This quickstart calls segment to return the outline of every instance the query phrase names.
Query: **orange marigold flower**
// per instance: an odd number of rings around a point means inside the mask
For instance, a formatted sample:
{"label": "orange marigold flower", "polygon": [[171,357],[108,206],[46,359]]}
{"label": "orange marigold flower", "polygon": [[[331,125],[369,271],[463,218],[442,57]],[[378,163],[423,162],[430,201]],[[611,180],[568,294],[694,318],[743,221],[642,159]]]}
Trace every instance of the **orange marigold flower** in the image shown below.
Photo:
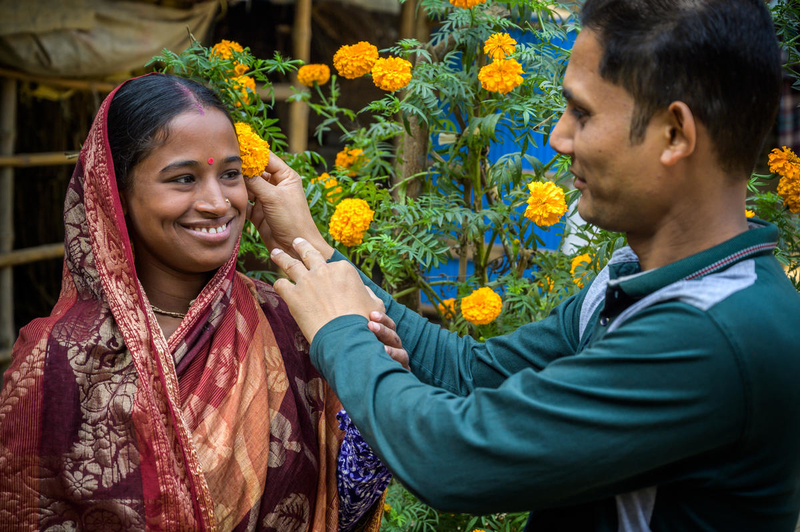
{"label": "orange marigold flower", "polygon": [[331,176],[326,172],[311,180],[312,183],[321,183],[326,190],[326,196],[329,201],[336,195],[341,193],[343,189],[339,184],[338,180],[334,177]]}
{"label": "orange marigold flower", "polygon": [[[211,50],[211,57],[218,57],[225,60],[233,59],[233,51],[244,53],[243,47],[235,41],[223,40],[213,46]],[[249,67],[236,61],[235,60],[233,73],[235,77],[243,76],[249,69]]]}
{"label": "orange marigold flower", "polygon": [[241,122],[236,122],[235,128],[239,143],[240,150],[240,154],[242,158],[242,172],[245,177],[252,178],[260,175],[266,167],[269,161],[269,144],[256,133],[249,124]]}
{"label": "orange marigold flower", "polygon": [[396,57],[390,57],[388,58],[381,58],[376,61],[372,69],[373,81],[376,86],[383,90],[392,92],[407,86],[412,78],[411,69],[412,66],[410,62],[404,59]]}
{"label": "orange marigold flower", "polygon": [[752,210],[746,209],[745,212],[745,214],[747,218],[751,218],[755,216],[755,212]]}
{"label": "orange marigold flower", "polygon": [[340,75],[348,79],[354,79],[362,76],[371,71],[373,66],[379,57],[377,47],[365,41],[362,41],[354,45],[346,45],[341,47],[334,55],[333,60],[334,66]]}
{"label": "orange marigold flower", "polygon": [[389,512],[391,511],[391,507],[390,504],[386,503],[384,503],[384,512]]}
{"label": "orange marigold flower", "polygon": [[461,300],[461,312],[466,320],[476,325],[482,325],[490,323],[498,317],[502,309],[502,298],[489,287],[482,287]]}
{"label": "orange marigold flower", "polygon": [[502,94],[506,94],[524,82],[521,75],[524,73],[520,64],[514,59],[503,59],[491,63],[481,68],[478,77],[483,88],[491,92],[498,92]]}
{"label": "orange marigold flower", "polygon": [[493,61],[502,60],[507,56],[512,54],[515,50],[516,40],[510,37],[509,33],[495,33],[486,40],[484,46],[484,51]]}
{"label": "orange marigold flower", "polygon": [[785,205],[793,213],[800,214],[800,159],[791,149],[784,146],[781,150],[773,149],[768,158],[770,172],[776,173],[781,176],[777,188],[777,192],[783,199]]}
{"label": "orange marigold flower", "polygon": [[456,300],[453,298],[447,298],[437,305],[437,309],[442,316],[446,318],[451,318],[455,317],[456,311]]}
{"label": "orange marigold flower", "polygon": [[354,170],[347,174],[352,177],[357,174],[356,170],[360,167],[363,161],[361,159],[364,150],[357,148],[345,148],[336,155],[335,166],[346,169],[351,169]]}
{"label": "orange marigold flower", "polygon": [[550,292],[554,286],[554,282],[552,278],[547,275],[543,275],[545,276],[540,277],[538,283],[539,288],[544,292]]}
{"label": "orange marigold flower", "polygon": [[584,269],[591,263],[591,256],[587,253],[575,256],[572,260],[570,272],[576,285],[581,288],[584,286],[584,277],[589,273],[585,271],[579,272],[576,276],[576,270],[580,265],[585,264]]}
{"label": "orange marigold flower", "polygon": [[449,0],[452,5],[456,7],[465,8],[470,8],[483,3],[487,0]]}
{"label": "orange marigold flower", "polygon": [[[241,101],[247,104],[251,103],[256,91],[256,85],[254,79],[248,76],[244,75],[231,79],[231,88],[235,91],[239,91],[240,95]],[[235,104],[237,108],[241,106],[241,102],[237,101]]]}
{"label": "orange marigold flower", "polygon": [[329,233],[335,240],[349,247],[362,243],[364,235],[368,229],[374,215],[374,211],[369,206],[365,200],[357,199],[344,199],[337,205],[329,223]]}
{"label": "orange marigold flower", "polygon": [[309,64],[301,67],[300,68],[297,73],[298,81],[304,85],[311,87],[316,83],[321,86],[327,83],[330,78],[330,70],[328,66],[324,64]]}
{"label": "orange marigold flower", "polygon": [[541,227],[548,227],[557,223],[561,217],[567,210],[567,205],[565,199],[565,195],[562,189],[548,180],[547,182],[533,182],[528,185],[530,195],[527,201],[528,205],[524,214],[529,219]]}

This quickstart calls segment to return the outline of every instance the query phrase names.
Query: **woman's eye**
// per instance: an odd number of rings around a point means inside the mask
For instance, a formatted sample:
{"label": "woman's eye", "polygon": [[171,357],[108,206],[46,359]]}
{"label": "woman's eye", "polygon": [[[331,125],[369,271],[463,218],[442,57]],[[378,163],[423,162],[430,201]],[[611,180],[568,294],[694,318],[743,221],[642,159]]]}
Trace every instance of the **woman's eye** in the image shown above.
{"label": "woman's eye", "polygon": [[221,177],[224,179],[228,179],[233,180],[237,179],[242,175],[241,171],[237,170],[234,170],[227,172]]}
{"label": "woman's eye", "polygon": [[173,182],[182,184],[186,184],[194,182],[194,176],[190,175],[183,175],[185,176],[181,176],[174,179]]}

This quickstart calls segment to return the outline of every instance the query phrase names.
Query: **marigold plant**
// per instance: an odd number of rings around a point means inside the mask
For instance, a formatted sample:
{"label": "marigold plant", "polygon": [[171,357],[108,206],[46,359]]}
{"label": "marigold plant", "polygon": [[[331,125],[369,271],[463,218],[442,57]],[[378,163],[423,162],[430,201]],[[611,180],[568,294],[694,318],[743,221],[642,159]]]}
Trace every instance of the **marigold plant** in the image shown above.
{"label": "marigold plant", "polygon": [[500,314],[502,309],[502,298],[489,287],[481,287],[461,300],[461,312],[464,318],[471,323],[477,325],[485,325],[490,323],[496,319]]}
{"label": "marigold plant", "polygon": [[359,148],[345,148],[336,154],[335,166],[346,170],[353,169],[348,175],[353,176],[357,174],[357,169],[362,165],[363,150]]}
{"label": "marigold plant", "polygon": [[331,217],[329,225],[329,232],[332,238],[346,246],[351,247],[362,243],[363,238],[371,223],[375,214],[366,201],[358,198],[349,198],[341,201],[336,207],[335,211]]}
{"label": "marigold plant", "polygon": [[[226,60],[233,59],[233,52],[243,53],[244,49],[240,44],[234,41],[226,40],[221,40],[220,42],[213,46],[210,53],[211,57],[218,57]],[[247,65],[234,61],[233,77],[239,77],[246,73],[250,69]]]}
{"label": "marigold plant", "polygon": [[407,86],[412,78],[411,70],[412,66],[410,62],[404,59],[396,57],[390,57],[388,58],[381,58],[376,61],[372,69],[373,82],[380,89],[391,92],[398,90]]}
{"label": "marigold plant", "polygon": [[522,67],[518,61],[514,59],[503,59],[491,63],[481,68],[478,77],[483,88],[491,92],[498,92],[502,94],[506,94],[523,83],[522,73],[524,73]]}
{"label": "marigold plant", "polygon": [[507,56],[513,54],[517,43],[515,39],[511,38],[508,33],[495,33],[486,40],[484,46],[484,51],[493,61],[502,60]]}
{"label": "marigold plant", "polygon": [[297,73],[298,81],[304,85],[311,87],[316,83],[321,86],[327,83],[330,78],[330,70],[328,66],[324,64],[309,64],[301,67],[300,68]]}
{"label": "marigold plant", "polygon": [[239,143],[242,160],[242,172],[245,177],[252,178],[260,175],[266,167],[269,161],[270,148],[269,143],[261,138],[252,128],[248,123],[236,122],[235,128]]}
{"label": "marigold plant", "polygon": [[443,300],[437,305],[437,309],[442,316],[446,318],[454,318],[456,314],[456,302],[455,298],[448,298]]}
{"label": "marigold plant", "polygon": [[529,219],[541,227],[548,227],[557,223],[567,210],[564,191],[552,182],[549,181],[545,182],[533,182],[528,185],[530,195],[527,201],[528,205],[524,214]]}
{"label": "marigold plant", "polygon": [[584,279],[587,275],[587,271],[577,272],[579,266],[584,265],[588,266],[591,262],[591,257],[589,253],[584,253],[574,257],[571,261],[571,265],[570,272],[576,285],[581,288],[584,286]]}
{"label": "marigold plant", "polygon": [[448,0],[453,6],[461,8],[472,8],[478,5],[486,2],[486,0]]}
{"label": "marigold plant", "polygon": [[323,185],[326,190],[326,199],[331,200],[339,194],[341,194],[343,190],[337,179],[325,172],[317,177],[312,179],[312,183],[319,183]]}
{"label": "marigold plant", "polygon": [[362,41],[356,44],[342,46],[335,54],[333,58],[334,66],[339,74],[345,78],[350,79],[358,78],[370,72],[375,63],[379,57],[377,47],[365,41]]}
{"label": "marigold plant", "polygon": [[770,171],[781,176],[777,189],[778,194],[782,197],[787,208],[793,213],[800,214],[800,159],[791,149],[784,146],[781,150],[777,149],[773,149],[769,155],[768,160]]}
{"label": "marigold plant", "polygon": [[231,88],[239,93],[241,101],[236,101],[236,106],[238,107],[242,105],[242,103],[247,104],[251,103],[256,91],[256,87],[255,80],[249,76],[243,75],[238,77],[233,78]]}

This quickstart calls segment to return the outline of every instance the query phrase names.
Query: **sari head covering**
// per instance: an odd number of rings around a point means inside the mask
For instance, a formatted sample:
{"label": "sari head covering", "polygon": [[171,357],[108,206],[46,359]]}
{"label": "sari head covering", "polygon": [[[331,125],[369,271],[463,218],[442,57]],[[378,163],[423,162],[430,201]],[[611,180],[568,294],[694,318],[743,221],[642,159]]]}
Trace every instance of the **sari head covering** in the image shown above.
{"label": "sari head covering", "polygon": [[117,189],[107,131],[107,115],[115,90],[103,101],[86,140],[68,188],[64,211],[66,251],[61,294],[50,316],[33,321],[21,330],[0,396],[0,530],[182,530],[336,531],[337,523],[336,466],[341,434],[337,427],[338,400],[310,363],[307,343],[283,302],[269,286],[235,272],[237,249],[201,291],[177,330],[166,340],[136,274],[133,253]]}

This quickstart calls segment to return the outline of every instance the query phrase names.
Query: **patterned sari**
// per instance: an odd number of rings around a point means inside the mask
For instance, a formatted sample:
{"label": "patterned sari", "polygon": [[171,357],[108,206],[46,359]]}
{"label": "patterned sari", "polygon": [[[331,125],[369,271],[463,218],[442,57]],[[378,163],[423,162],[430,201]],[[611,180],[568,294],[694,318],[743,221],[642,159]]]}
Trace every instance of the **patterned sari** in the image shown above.
{"label": "patterned sari", "polygon": [[[0,396],[0,530],[136,530],[337,531],[338,507],[336,468],[342,433],[337,427],[338,400],[310,363],[307,343],[283,302],[269,286],[236,273],[236,251],[208,282],[173,335],[165,340],[136,274],[132,250],[118,194],[106,129],[107,112],[114,92],[102,103],[82,151],[65,200],[66,253],[61,293],[51,316],[33,321],[21,330]],[[381,507],[369,517],[366,529],[378,530]]]}

